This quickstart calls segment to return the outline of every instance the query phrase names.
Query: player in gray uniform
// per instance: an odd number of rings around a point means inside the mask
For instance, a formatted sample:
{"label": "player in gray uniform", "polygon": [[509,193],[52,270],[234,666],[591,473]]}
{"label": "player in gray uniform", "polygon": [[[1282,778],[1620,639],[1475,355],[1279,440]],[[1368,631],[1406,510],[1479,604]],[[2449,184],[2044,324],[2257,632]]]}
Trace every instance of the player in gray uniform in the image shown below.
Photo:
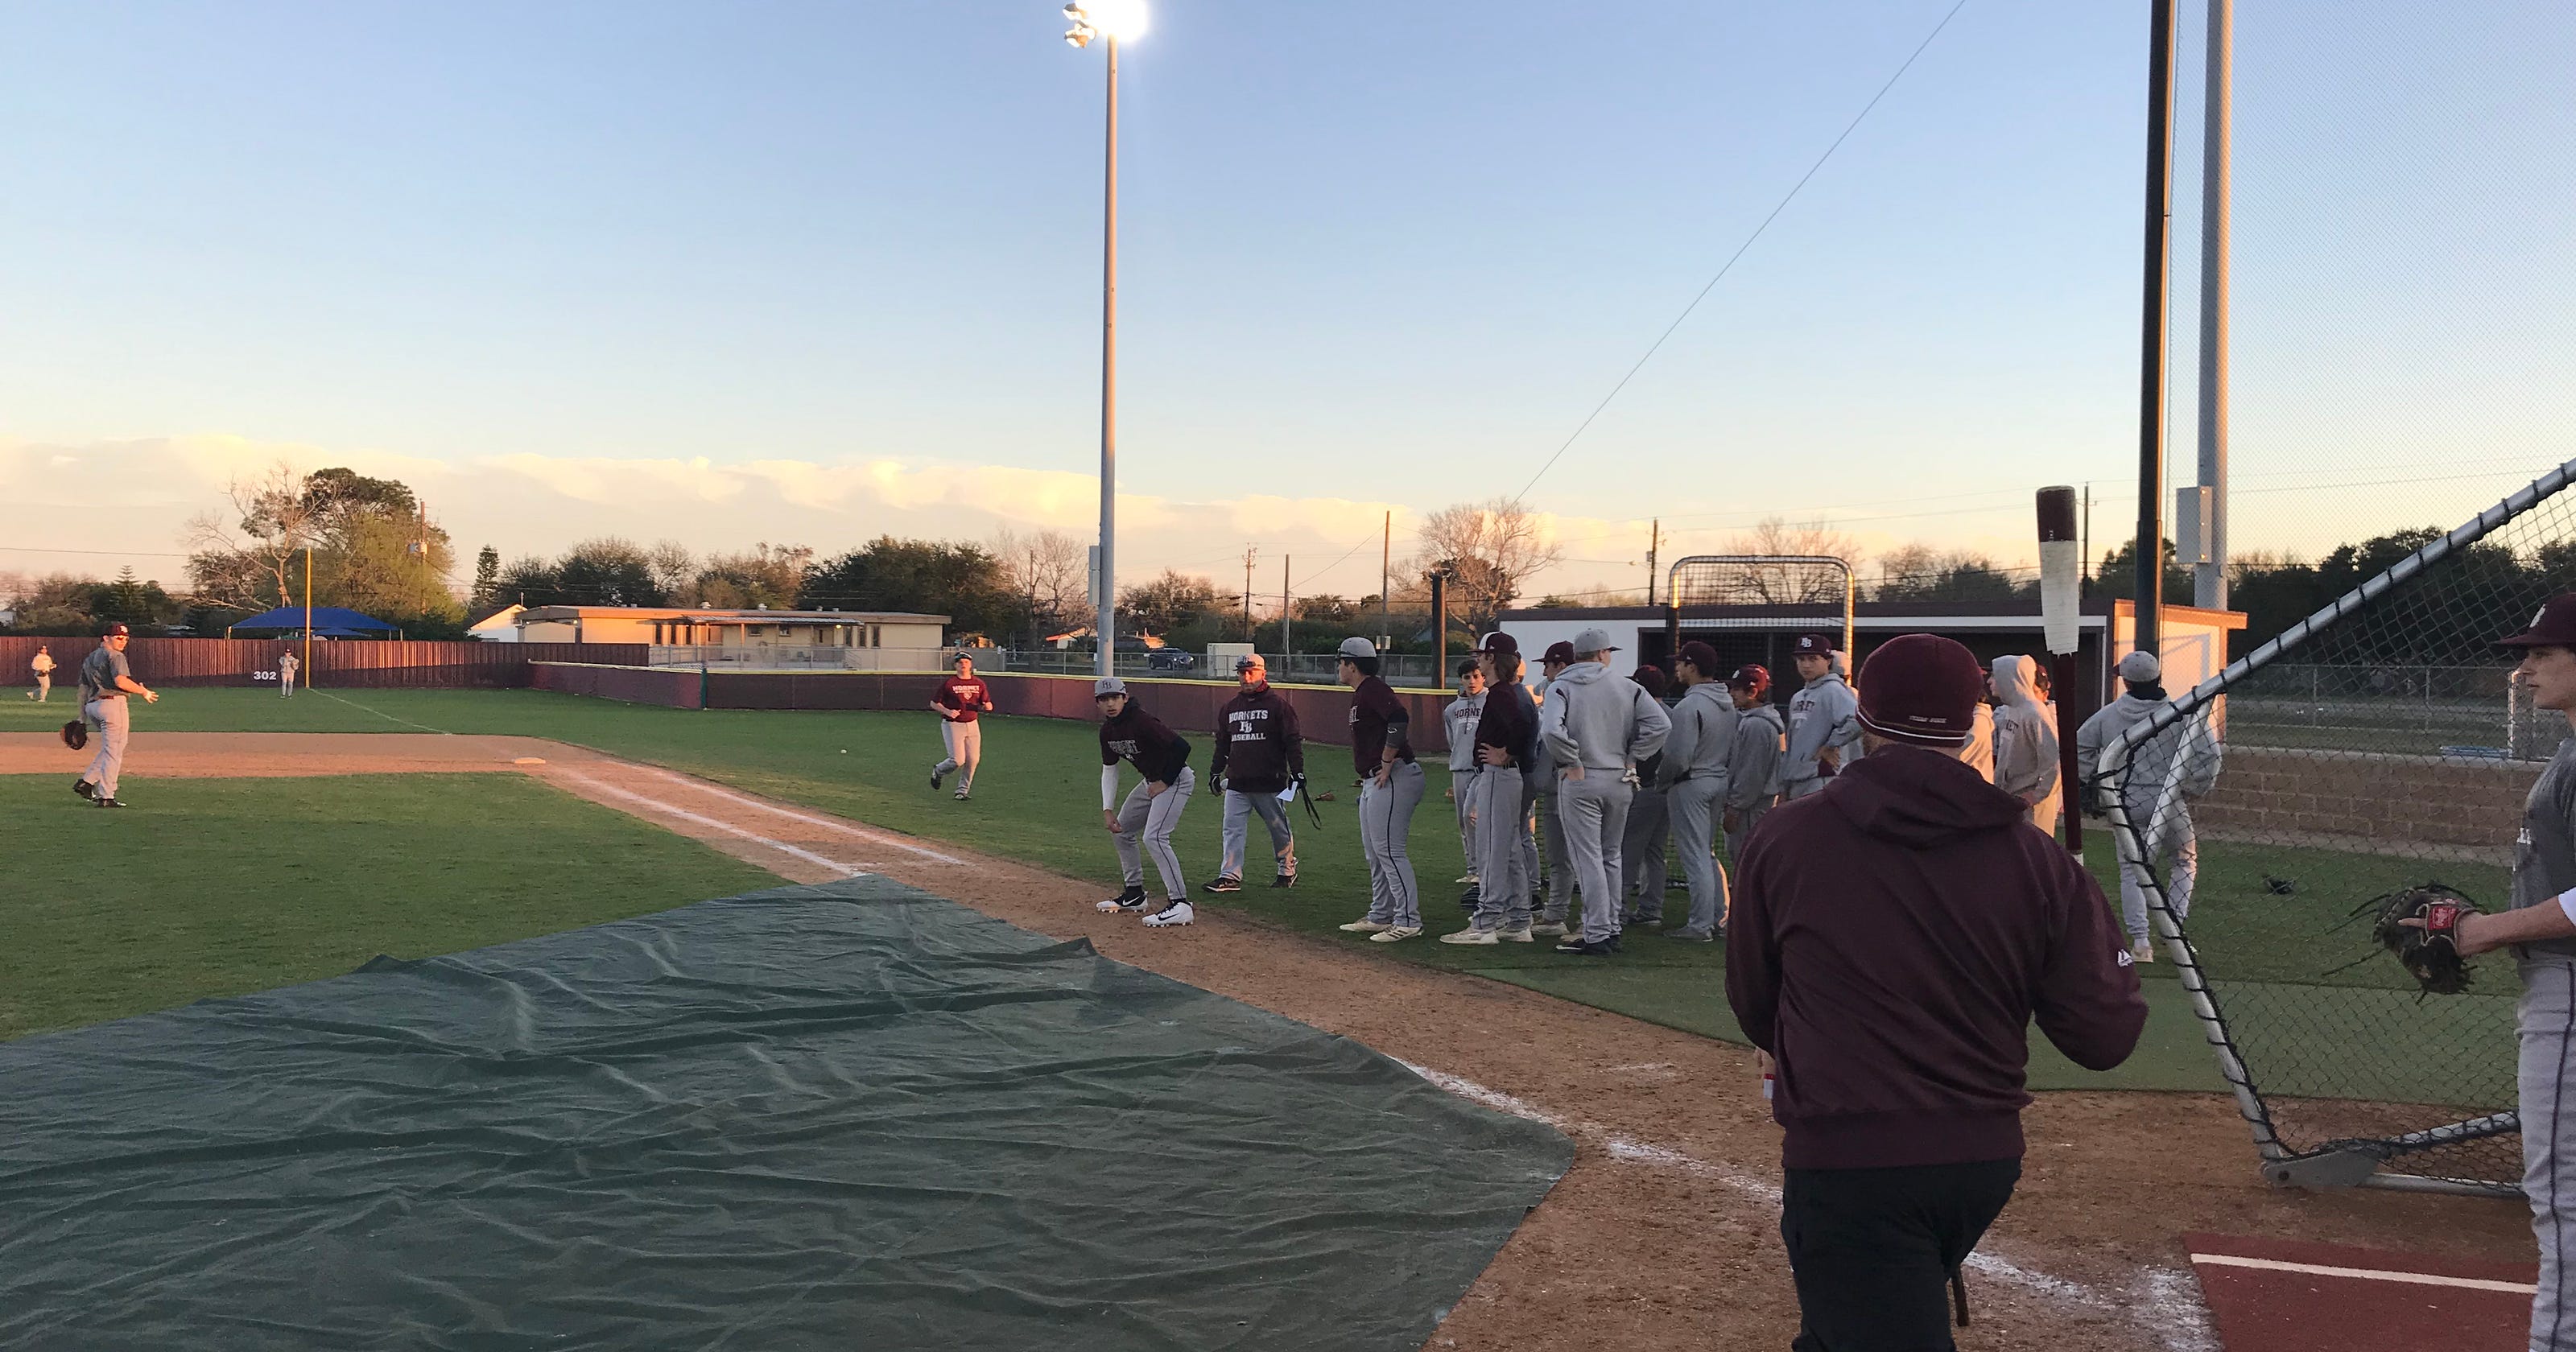
{"label": "player in gray uniform", "polygon": [[1728,905],[1727,878],[1714,856],[1719,818],[1730,787],[1730,763],[1740,716],[1718,679],[1719,659],[1707,643],[1695,641],[1683,645],[1674,670],[1684,692],[1671,711],[1671,731],[1660,754],[1661,777],[1665,785],[1671,836],[1679,853],[1688,890],[1689,911],[1684,925],[1665,932],[1667,938],[1710,943],[1723,923]]}
{"label": "player in gray uniform", "polygon": [[2056,712],[2040,693],[2037,682],[2038,663],[2033,657],[2008,655],[1994,659],[1990,682],[1999,702],[1994,715],[1995,785],[2029,805],[2026,819],[2054,837],[2061,812],[2060,745],[2056,730]]}
{"label": "player in gray uniform", "polygon": [[40,644],[38,651],[31,660],[30,669],[36,686],[27,695],[30,700],[41,703],[49,702],[49,691],[56,664],[49,651],[49,646]]}
{"label": "player in gray uniform", "polygon": [[1480,769],[1475,781],[1479,885],[1478,902],[1468,928],[1440,936],[1443,944],[1480,945],[1533,942],[1530,921],[1535,852],[1528,823],[1535,796],[1534,777],[1526,771],[1534,762],[1538,737],[1536,708],[1522,679],[1523,662],[1515,638],[1497,631],[1483,637],[1477,658],[1487,683],[1482,715],[1469,735]]}
{"label": "player in gray uniform", "polygon": [[132,678],[126,655],[130,635],[126,625],[113,623],[96,647],[80,667],[81,712],[100,743],[92,762],[71,788],[77,795],[102,808],[121,808],[127,805],[118,798],[119,774],[130,731],[128,696],[139,695],[148,703],[157,703],[158,695]]}
{"label": "player in gray uniform", "polygon": [[1857,698],[1837,667],[1831,638],[1822,634],[1806,634],[1796,641],[1792,659],[1804,685],[1789,705],[1786,757],[1778,776],[1783,800],[1795,799],[1821,790],[1834,773],[1853,758],[1858,745]]}
{"label": "player in gray uniform", "polygon": [[1622,863],[1620,856],[1626,816],[1640,763],[1656,754],[1670,733],[1670,717],[1637,683],[1614,675],[1607,665],[1617,650],[1604,629],[1587,628],[1573,642],[1575,661],[1556,679],[1540,712],[1540,728],[1557,775],[1556,792],[1568,850],[1583,900],[1580,934],[1569,934],[1557,951],[1594,957],[1619,951]]}
{"label": "player in gray uniform", "polygon": [[[1570,914],[1575,878],[1559,808],[1558,781],[1550,750],[1542,736],[1527,766],[1535,785],[1533,859],[1543,861],[1544,870],[1532,870],[1533,887],[1544,885],[1545,899],[1532,902],[1538,918],[1531,931],[1538,937],[1561,937],[1567,933],[1566,922]],[[1573,644],[1559,640],[1543,651],[1540,661],[1540,680],[1531,693],[1535,710],[1543,718],[1552,685],[1574,660]]]}
{"label": "player in gray uniform", "polygon": [[[2147,839],[2143,860],[2121,849],[2121,910],[2134,962],[2155,960],[2143,880],[2155,860],[2171,855],[2163,890],[2175,916],[2187,918],[2195,887],[2197,860],[2196,835],[2187,802],[2211,791],[2222,766],[2222,754],[2203,713],[2159,733],[2133,754],[2121,804]],[[2084,722],[2077,734],[2078,766],[2091,793],[2103,749],[2167,701],[2161,682],[2161,664],[2154,654],[2136,650],[2120,660],[2117,671],[2125,686],[2124,693]]]}
{"label": "player in gray uniform", "polygon": [[[2576,1352],[2576,1275],[2568,1261],[2576,1243],[2576,1100],[2576,961],[2576,738],[2563,740],[2528,794],[2512,873],[2512,910],[2462,916],[2454,936],[2463,956],[2515,945],[2522,990],[2518,1011],[2518,1101],[2525,1166],[2523,1190],[2532,1210],[2540,1264],[2527,1345],[2534,1352]],[[2576,727],[2576,592],[2552,597],[2525,631],[2501,641],[2523,653],[2513,678],[2530,690],[2536,707],[2561,713]]]}
{"label": "player in gray uniform", "polygon": [[1453,803],[1467,872],[1457,880],[1471,889],[1460,901],[1471,913],[1476,907],[1479,887],[1475,779],[1480,771],[1473,742],[1474,733],[1482,714],[1487,686],[1480,661],[1472,656],[1461,663],[1456,672],[1462,693],[1442,711],[1451,780],[1446,794]]}
{"label": "player in gray uniform", "polygon": [[1765,667],[1747,663],[1727,678],[1728,695],[1739,716],[1728,762],[1729,782],[1722,821],[1730,868],[1740,862],[1753,829],[1778,800],[1778,777],[1785,749],[1784,723],[1778,707],[1770,702],[1771,677]]}
{"label": "player in gray uniform", "polygon": [[[1666,786],[1662,777],[1664,753],[1660,751],[1637,765],[1639,780],[1632,797],[1621,848],[1624,922],[1645,927],[1661,927],[1664,901],[1670,878],[1667,852],[1673,834]],[[1637,667],[1630,678],[1672,716],[1668,682],[1661,669],[1650,664]]]}

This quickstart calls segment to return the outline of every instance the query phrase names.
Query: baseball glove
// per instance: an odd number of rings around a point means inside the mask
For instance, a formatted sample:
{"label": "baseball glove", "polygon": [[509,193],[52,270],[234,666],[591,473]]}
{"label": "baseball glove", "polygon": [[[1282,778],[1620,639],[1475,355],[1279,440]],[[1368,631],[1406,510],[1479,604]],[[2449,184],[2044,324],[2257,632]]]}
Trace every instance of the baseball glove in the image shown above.
{"label": "baseball glove", "polygon": [[88,731],[85,721],[78,719],[65,722],[60,731],[60,738],[68,748],[75,751],[85,749],[88,739]]}
{"label": "baseball glove", "polygon": [[[2394,955],[2427,994],[2459,994],[2469,987],[2471,974],[2456,945],[2455,934],[2461,916],[2482,911],[2477,903],[2444,884],[2429,882],[2366,902],[2354,914],[2373,917],[2372,938]],[[2401,923],[2407,920],[2421,921],[2420,927]]]}

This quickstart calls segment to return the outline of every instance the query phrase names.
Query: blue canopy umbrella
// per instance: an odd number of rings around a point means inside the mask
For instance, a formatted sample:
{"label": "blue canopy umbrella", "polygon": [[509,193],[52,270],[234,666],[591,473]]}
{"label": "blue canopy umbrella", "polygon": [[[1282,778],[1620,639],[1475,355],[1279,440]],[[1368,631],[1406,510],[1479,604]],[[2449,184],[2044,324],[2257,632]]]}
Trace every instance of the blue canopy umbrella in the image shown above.
{"label": "blue canopy umbrella", "polygon": [[[397,632],[397,626],[346,608],[317,606],[310,609],[310,627],[315,636],[339,638],[357,638]],[[297,606],[277,608],[229,626],[230,631],[259,630],[302,632],[307,628],[307,608]]]}

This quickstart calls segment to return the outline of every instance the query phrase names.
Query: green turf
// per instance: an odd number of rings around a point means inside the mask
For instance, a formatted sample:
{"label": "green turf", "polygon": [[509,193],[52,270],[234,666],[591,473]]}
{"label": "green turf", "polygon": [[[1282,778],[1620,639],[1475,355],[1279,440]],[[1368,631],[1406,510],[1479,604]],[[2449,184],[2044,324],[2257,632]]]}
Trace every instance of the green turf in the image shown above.
{"label": "green turf", "polygon": [[[161,705],[136,711],[140,730],[447,731],[549,736],[602,750],[1114,886],[1115,863],[1096,808],[1097,738],[1086,723],[1001,717],[987,722],[985,776],[968,804],[929,791],[923,772],[939,752],[936,720],[926,712],[683,711],[529,691],[381,690],[313,693],[288,702],[269,690],[177,689]],[[1633,932],[1626,953],[1610,959],[1563,959],[1546,947],[1461,949],[1425,941],[1376,946],[1333,929],[1365,909],[1366,874],[1358,853],[1352,778],[1338,747],[1313,747],[1313,783],[1334,793],[1322,832],[1301,827],[1302,886],[1282,894],[1259,884],[1228,900],[1193,894],[1197,903],[1227,907],[1382,956],[1477,973],[1714,1037],[1740,1038],[1723,1005],[1723,945],[1683,944]],[[2356,902],[2424,872],[2486,898],[2503,896],[2503,870],[2477,865],[2422,866],[2315,850],[2205,842],[2192,928],[2215,973],[2245,991],[2279,991],[2278,1004],[2295,1005],[2305,987],[2400,993],[2407,979],[2384,959],[2330,972],[2370,948],[2360,929],[2333,930]],[[2079,1071],[2041,1045],[2033,1057],[2033,1082],[2050,1087],[2215,1088],[2211,1057],[2166,964],[2145,968],[2154,1016],[2137,1060],[2107,1078]],[[1452,884],[1464,866],[1442,793],[1447,773],[1436,766],[1410,842],[1434,931],[1463,923]],[[1189,810],[1177,842],[1194,884],[1212,874],[1217,854],[1218,796],[1205,793]],[[2329,1083],[2339,1050],[2301,1045],[2291,1053]],[[0,729],[41,724],[32,706],[0,700]],[[2095,837],[2090,856],[2107,895],[2117,898],[2107,842]],[[2486,1013],[2464,1005],[2451,1014],[2483,1027]],[[2266,875],[2295,884],[2287,897],[2267,888]],[[1198,735],[1195,764],[1206,764],[1206,738]],[[1255,855],[1267,849],[1256,825]]]}
{"label": "green turf", "polygon": [[343,973],[380,953],[409,957],[438,954],[610,920],[774,885],[772,875],[700,845],[514,774],[133,781],[130,811],[102,812],[72,798],[61,775],[0,777],[0,856],[9,881],[0,899],[0,1039]]}

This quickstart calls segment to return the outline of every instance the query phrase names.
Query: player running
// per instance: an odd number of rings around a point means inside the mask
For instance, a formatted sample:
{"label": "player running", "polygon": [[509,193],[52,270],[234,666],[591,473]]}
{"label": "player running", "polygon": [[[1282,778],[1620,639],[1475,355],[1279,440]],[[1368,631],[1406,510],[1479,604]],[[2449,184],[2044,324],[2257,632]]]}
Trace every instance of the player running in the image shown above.
{"label": "player running", "polygon": [[930,786],[937,792],[950,772],[962,772],[954,799],[968,801],[980,758],[980,715],[994,710],[988,684],[976,676],[972,657],[961,651],[953,659],[955,673],[942,682],[928,706],[943,718],[942,734],[946,755],[930,771]]}
{"label": "player running", "polygon": [[[1095,681],[1095,703],[1104,718],[1099,732],[1102,758],[1101,797],[1104,825],[1114,836],[1124,884],[1121,894],[1096,904],[1100,911],[1143,912],[1148,898],[1144,884],[1143,855],[1151,855],[1168,899],[1164,908],[1144,918],[1146,927],[1186,926],[1194,921],[1194,910],[1186,899],[1185,876],[1170,841],[1197,781],[1187,762],[1192,747],[1131,699],[1121,678],[1107,677]],[[1134,764],[1143,780],[1121,802],[1118,795],[1120,761]]]}
{"label": "player running", "polygon": [[1372,642],[1355,636],[1340,644],[1339,677],[1354,693],[1349,716],[1355,769],[1361,777],[1360,810],[1362,841],[1371,879],[1371,903],[1364,918],[1338,927],[1346,932],[1368,935],[1374,942],[1399,942],[1422,934],[1417,880],[1409,855],[1410,823],[1425,791],[1425,776],[1409,743],[1409,711],[1379,674],[1381,661]]}
{"label": "player running", "polygon": [[1304,779],[1302,737],[1294,707],[1268,684],[1265,659],[1254,653],[1237,658],[1238,693],[1220,709],[1210,777],[1223,794],[1222,856],[1219,875],[1203,887],[1209,893],[1240,892],[1248,848],[1248,817],[1259,815],[1274,845],[1274,889],[1293,888],[1297,874],[1293,832],[1283,795]]}
{"label": "player running", "polygon": [[49,651],[49,645],[41,644],[29,664],[35,687],[27,693],[27,698],[38,703],[49,702],[49,693],[56,664]]}

